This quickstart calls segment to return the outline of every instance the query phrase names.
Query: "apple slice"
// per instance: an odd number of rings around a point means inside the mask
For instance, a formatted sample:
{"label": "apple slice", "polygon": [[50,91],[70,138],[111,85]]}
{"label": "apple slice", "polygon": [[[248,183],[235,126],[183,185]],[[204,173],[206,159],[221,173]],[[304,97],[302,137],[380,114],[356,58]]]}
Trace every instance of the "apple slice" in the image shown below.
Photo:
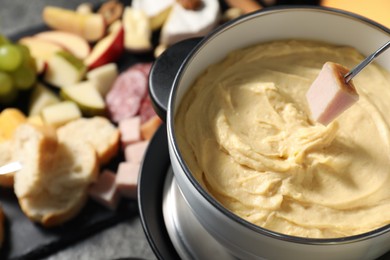
{"label": "apple slice", "polygon": [[44,122],[42,117],[41,114],[36,114],[38,115],[30,116],[27,118],[28,123],[38,126],[44,126],[45,124],[45,122]]}
{"label": "apple slice", "polygon": [[108,92],[113,84],[118,75],[118,69],[116,63],[108,63],[108,64],[98,67],[90,71],[86,74],[86,78],[91,81],[95,81],[94,82],[98,90],[103,97],[105,97]]}
{"label": "apple slice", "polygon": [[145,13],[145,12],[139,9],[135,9],[130,7],[126,7],[124,11],[122,19],[125,33],[124,37],[124,44],[126,49],[130,51],[139,52],[143,52],[148,51],[152,49],[152,45],[151,41],[152,31],[149,19]]}
{"label": "apple slice", "polygon": [[52,91],[43,85],[39,83],[35,86],[35,87],[30,97],[29,113],[27,114],[30,116],[34,116],[40,114],[42,110],[46,107],[60,102],[60,100],[56,94]]}
{"label": "apple slice", "polygon": [[86,70],[86,68],[82,60],[75,57],[71,54],[65,51],[61,51],[51,56],[47,63],[47,68],[44,75],[44,80],[48,83],[60,88],[70,85],[80,81],[84,77]]}
{"label": "apple slice", "polygon": [[55,29],[74,33],[79,35],[87,40],[87,41],[94,42],[102,38],[105,34],[106,26],[104,18],[101,14],[91,13],[81,13],[66,9],[52,6],[46,6],[43,11],[43,19],[48,26]]}
{"label": "apple slice", "polygon": [[35,58],[36,70],[38,75],[40,75],[44,74],[47,68],[47,61],[45,60]]}
{"label": "apple slice", "polygon": [[144,11],[148,17],[149,18],[152,30],[156,30],[162,27],[168,16],[174,3],[175,3],[175,0],[157,0],[159,1],[153,0],[133,0],[131,4],[132,8]]}
{"label": "apple slice", "polygon": [[80,59],[85,59],[89,54],[91,50],[89,43],[85,39],[78,35],[73,33],[61,31],[47,31],[36,34],[35,37],[51,42],[55,43],[63,48],[68,51],[76,57]]}
{"label": "apple slice", "polygon": [[19,43],[27,47],[30,51],[31,55],[35,60],[37,72],[38,74],[42,74],[46,69],[47,61],[52,55],[60,51],[62,51],[65,49],[63,47],[53,42],[49,42],[45,40],[34,37],[24,37],[19,40]]}
{"label": "apple slice", "polygon": [[106,106],[104,100],[98,90],[96,84],[92,81],[84,81],[61,89],[60,94],[65,100],[69,100],[75,102],[78,106],[84,115],[87,116],[105,115],[106,110]]}
{"label": "apple slice", "polygon": [[56,43],[46,41],[46,40],[34,37],[24,37],[19,40],[19,43],[26,46],[30,51],[32,57],[37,58],[43,60],[47,60],[54,54],[60,51],[64,51],[64,48]]}
{"label": "apple slice", "polygon": [[124,30],[122,22],[118,21],[114,22],[109,29],[109,34],[105,37],[96,43],[92,50],[90,54],[84,61],[90,70],[91,69],[101,66],[108,63],[114,62],[119,59],[122,54],[124,50]]}
{"label": "apple slice", "polygon": [[73,120],[77,119],[81,117],[81,113],[77,105],[74,103],[70,101],[62,101],[62,102],[55,104],[49,106],[44,108],[41,113],[44,124],[50,125],[57,128]]}

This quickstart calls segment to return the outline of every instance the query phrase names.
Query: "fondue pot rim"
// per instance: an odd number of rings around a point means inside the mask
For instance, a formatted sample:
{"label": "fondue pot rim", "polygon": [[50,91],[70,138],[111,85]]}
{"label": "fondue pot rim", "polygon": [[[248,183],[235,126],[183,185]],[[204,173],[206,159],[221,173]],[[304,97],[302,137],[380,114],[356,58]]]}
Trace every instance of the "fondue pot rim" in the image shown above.
{"label": "fondue pot rim", "polygon": [[203,38],[187,56],[182,63],[177,73],[171,90],[167,108],[167,127],[168,141],[172,148],[174,155],[177,159],[181,168],[190,182],[204,199],[220,212],[238,224],[258,233],[266,236],[294,243],[319,245],[344,244],[365,240],[390,232],[390,223],[384,226],[368,232],[352,236],[333,238],[310,238],[293,236],[280,233],[263,228],[247,221],[232,213],[211,196],[200,184],[193,175],[181,155],[177,143],[174,126],[175,104],[176,96],[182,76],[192,59],[207,43],[220,34],[232,27],[237,26],[241,23],[259,16],[270,15],[274,13],[297,11],[305,11],[325,13],[347,17],[364,23],[384,32],[390,36],[390,29],[376,22],[357,14],[342,10],[332,8],[317,6],[278,6],[263,9],[243,16],[237,19],[228,22],[220,26],[209,35]]}

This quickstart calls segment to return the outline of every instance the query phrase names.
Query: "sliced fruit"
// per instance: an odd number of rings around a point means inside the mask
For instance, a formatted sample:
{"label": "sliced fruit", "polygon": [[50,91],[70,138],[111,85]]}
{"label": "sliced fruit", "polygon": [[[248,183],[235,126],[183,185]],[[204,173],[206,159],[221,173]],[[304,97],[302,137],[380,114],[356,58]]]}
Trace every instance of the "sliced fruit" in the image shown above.
{"label": "sliced fruit", "polygon": [[108,64],[98,67],[88,72],[87,71],[86,78],[89,80],[94,82],[100,94],[104,97],[105,97],[118,75],[118,69],[116,64],[114,63],[108,63]]}
{"label": "sliced fruit", "polygon": [[45,107],[42,111],[41,115],[44,123],[51,126],[56,127],[56,128],[76,119],[81,118],[81,112],[78,107],[74,102],[68,101],[62,101],[62,102]]}
{"label": "sliced fruit", "polygon": [[89,54],[91,50],[89,43],[85,39],[78,35],[74,33],[67,32],[61,31],[47,31],[36,34],[35,37],[51,42],[61,46],[72,54],[76,57],[80,59],[85,59]]}
{"label": "sliced fruit", "polygon": [[13,44],[10,43],[6,44],[2,44],[0,47],[0,70],[7,71],[12,71],[19,67],[21,65],[22,61],[22,55],[21,51]]}
{"label": "sliced fruit", "polygon": [[104,17],[100,14],[93,13],[89,13],[85,14],[62,8],[55,7],[51,6],[46,6],[43,11],[43,19],[48,26],[55,29],[74,33],[79,35],[87,40],[92,42],[100,39],[104,36],[106,28]]}
{"label": "sliced fruit", "polygon": [[22,64],[29,67],[30,69],[34,71],[35,75],[37,73],[37,69],[35,59],[36,58],[32,57],[30,50],[27,46],[18,43],[14,45],[19,49],[19,50],[22,55]]}
{"label": "sliced fruit", "polygon": [[64,99],[72,101],[77,104],[80,109],[85,116],[105,115],[106,107],[104,100],[98,90],[96,84],[92,81],[85,81],[69,86],[65,88],[62,88],[60,94]]}
{"label": "sliced fruit", "polygon": [[39,59],[35,59],[35,63],[36,73],[39,75],[41,75],[45,73],[48,65],[47,66],[47,61],[46,61]]}
{"label": "sliced fruit", "polygon": [[38,83],[34,89],[30,97],[30,102],[28,115],[30,116],[34,116],[40,114],[45,107],[55,104],[60,102],[60,100],[55,93],[45,86],[41,84]]}
{"label": "sliced fruit", "polygon": [[123,14],[123,20],[122,18],[125,33],[124,37],[124,44],[126,49],[132,51],[139,52],[148,51],[152,49],[152,45],[151,41],[152,31],[150,24],[149,19],[143,10],[131,8],[132,7],[126,7]]}
{"label": "sliced fruit", "polygon": [[25,37],[21,39],[20,38],[19,43],[28,47],[32,56],[37,59],[46,60],[47,60],[54,54],[60,51],[64,51],[64,48],[57,44],[52,42],[49,42],[45,40],[35,37]]}
{"label": "sliced fruit", "polygon": [[85,64],[87,65],[89,69],[92,69],[105,64],[112,62],[114,62],[119,59],[124,50],[124,29],[122,23],[119,21],[117,21],[111,25],[111,29],[109,29],[110,33],[104,38],[97,42],[89,56],[84,60]]}
{"label": "sliced fruit", "polygon": [[14,84],[12,78],[10,74],[2,71],[0,71],[0,104],[4,105],[8,105],[15,101],[18,95],[18,91],[14,86]]}
{"label": "sliced fruit", "polygon": [[39,115],[29,116],[27,119],[28,123],[33,124],[37,126],[44,126],[45,124],[43,120],[41,115],[37,114]]}
{"label": "sliced fruit", "polygon": [[0,97],[4,97],[5,98],[12,92],[13,88],[13,83],[12,78],[8,73],[1,71],[0,72]]}
{"label": "sliced fruit", "polygon": [[0,45],[8,43],[10,43],[10,40],[5,36],[0,34]]}
{"label": "sliced fruit", "polygon": [[60,88],[79,82],[84,76],[86,72],[86,68],[82,60],[75,57],[71,54],[64,51],[62,51],[55,54],[48,60],[47,64],[47,68],[44,75],[44,80],[48,83]]}
{"label": "sliced fruit", "polygon": [[151,0],[133,0],[131,6],[135,9],[143,10],[146,14],[149,17],[152,30],[156,30],[162,27],[168,16],[174,3],[175,3],[175,0],[157,0],[159,1]]}
{"label": "sliced fruit", "polygon": [[33,87],[36,81],[37,75],[36,77],[36,72],[35,67],[33,68],[27,64],[23,64],[20,66],[15,70],[10,73],[13,79],[14,85],[18,90],[27,90]]}
{"label": "sliced fruit", "polygon": [[46,68],[47,60],[54,54],[60,51],[61,51],[65,50],[60,46],[52,42],[50,42],[34,37],[25,37],[21,39],[20,38],[19,43],[22,45],[26,46],[29,50],[32,57],[34,58],[36,71],[38,74],[42,74],[45,70]]}

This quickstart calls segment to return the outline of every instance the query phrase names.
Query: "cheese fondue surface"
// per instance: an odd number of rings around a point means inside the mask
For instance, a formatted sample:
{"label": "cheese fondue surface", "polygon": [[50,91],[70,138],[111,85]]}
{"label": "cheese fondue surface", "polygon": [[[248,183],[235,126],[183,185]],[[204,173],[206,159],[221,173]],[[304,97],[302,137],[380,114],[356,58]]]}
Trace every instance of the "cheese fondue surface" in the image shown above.
{"label": "cheese fondue surface", "polygon": [[180,151],[191,172],[206,190],[227,209],[244,219],[267,229],[294,236],[317,238],[343,237],[367,232],[390,223],[390,73],[372,63],[353,79],[360,100],[329,125],[324,126],[311,120],[305,94],[326,61],[331,61],[352,68],[363,60],[363,56],[353,48],[306,40],[283,40],[261,44],[232,52],[222,61],[209,67],[196,81],[184,97],[177,110],[174,129]]}

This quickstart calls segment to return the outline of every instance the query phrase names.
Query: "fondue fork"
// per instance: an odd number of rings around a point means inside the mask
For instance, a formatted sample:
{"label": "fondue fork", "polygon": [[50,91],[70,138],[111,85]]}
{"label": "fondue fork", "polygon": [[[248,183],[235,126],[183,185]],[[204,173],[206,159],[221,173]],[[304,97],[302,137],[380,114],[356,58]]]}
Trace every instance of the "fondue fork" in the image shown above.
{"label": "fondue fork", "polygon": [[368,65],[377,57],[390,47],[390,40],[382,46],[380,48],[370,55],[355,67],[346,74],[345,73],[344,78],[347,84],[353,77],[354,77],[364,68]]}
{"label": "fondue fork", "polygon": [[351,80],[364,68],[382,53],[390,47],[390,40],[357,65],[356,67],[349,71],[341,65],[333,62],[326,62],[317,77],[312,84],[306,94],[306,96],[311,114],[312,119],[324,125],[328,125],[330,123],[337,117],[356,102],[358,101],[359,97],[354,85]]}
{"label": "fondue fork", "polygon": [[22,164],[20,162],[16,161],[15,162],[11,162],[4,165],[0,167],[0,175],[4,175],[7,174],[20,170],[22,168]]}

